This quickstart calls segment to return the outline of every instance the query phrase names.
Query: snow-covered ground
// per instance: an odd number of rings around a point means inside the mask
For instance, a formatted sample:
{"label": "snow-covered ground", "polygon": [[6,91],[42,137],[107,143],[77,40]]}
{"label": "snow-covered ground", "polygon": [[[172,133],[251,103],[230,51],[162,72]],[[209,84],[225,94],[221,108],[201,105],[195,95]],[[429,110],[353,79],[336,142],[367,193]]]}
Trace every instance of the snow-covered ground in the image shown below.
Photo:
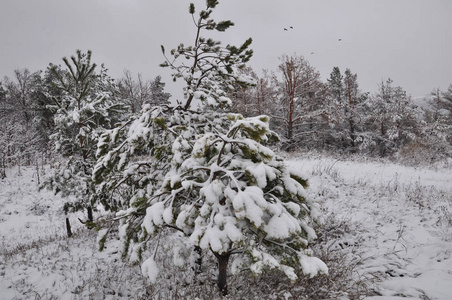
{"label": "snow-covered ground", "polygon": [[107,249],[103,252],[97,252],[96,240],[97,236],[95,232],[86,230],[77,218],[86,218],[81,214],[69,214],[73,235],[72,239],[67,238],[63,208],[64,200],[48,191],[38,191],[37,174],[35,168],[22,168],[20,172],[17,168],[8,170],[6,179],[0,180],[0,299],[138,299],[145,291],[145,282],[138,267],[131,267],[121,261],[115,248]]}
{"label": "snow-covered ground", "polygon": [[[339,235],[332,234],[328,237],[328,228],[322,238],[348,254],[352,262],[356,264],[357,276],[377,282],[376,290],[380,295],[368,296],[366,300],[427,299],[452,299],[452,170],[448,168],[411,168],[393,164],[361,161],[345,161],[326,158],[291,158],[288,164],[305,172],[310,179],[309,195],[318,199],[322,205],[327,219],[335,219],[337,223],[346,223],[348,229]],[[77,219],[83,215],[69,215],[75,237],[66,238],[65,216],[62,212],[62,199],[46,191],[37,192],[37,175],[34,168],[21,168],[21,175],[15,167],[9,170],[5,179],[0,180],[0,299],[140,299],[146,295],[146,282],[141,276],[139,266],[130,266],[120,260],[114,247],[109,247],[100,254],[96,249],[96,234],[83,228]],[[298,295],[290,295],[296,299]]]}
{"label": "snow-covered ground", "polygon": [[317,175],[311,177],[311,196],[321,198],[327,215],[346,220],[354,225],[354,231],[340,243],[341,247],[350,247],[353,254],[359,257],[362,262],[358,269],[360,274],[364,276],[374,275],[383,280],[378,286],[382,296],[367,297],[367,300],[399,299],[399,297],[407,297],[417,299],[452,299],[452,170],[448,168],[435,169],[406,167],[387,163],[342,161],[330,159],[302,160],[293,161],[293,165],[308,173]]}

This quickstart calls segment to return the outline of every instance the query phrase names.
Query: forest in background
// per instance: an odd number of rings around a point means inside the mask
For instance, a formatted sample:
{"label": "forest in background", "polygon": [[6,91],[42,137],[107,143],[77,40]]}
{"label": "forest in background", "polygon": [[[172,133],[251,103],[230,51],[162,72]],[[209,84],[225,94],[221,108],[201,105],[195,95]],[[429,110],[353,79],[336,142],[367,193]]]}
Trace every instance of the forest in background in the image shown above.
{"label": "forest in background", "polygon": [[[272,128],[279,134],[282,140],[276,147],[286,151],[317,151],[337,155],[357,154],[372,157],[389,157],[408,164],[417,164],[421,162],[432,162],[452,157],[452,84],[445,92],[436,87],[423,101],[424,105],[415,104],[408,93],[390,79],[381,82],[377,93],[372,94],[359,90],[358,75],[347,69],[343,72],[335,66],[326,82],[321,80],[319,72],[303,56],[283,55],[276,70],[265,70],[260,77],[249,65],[239,71],[254,79],[254,85],[229,87],[229,96],[232,100],[231,110],[247,117],[269,115]],[[54,101],[60,92],[56,86],[61,76],[70,71],[57,64],[50,64],[46,71],[15,70],[12,78],[5,76],[0,82],[0,175],[4,174],[5,167],[35,164],[37,160],[49,162],[55,151],[51,138],[56,129],[54,117],[59,105]],[[125,69],[123,78],[115,79],[109,77],[108,70],[103,65],[92,74],[98,83],[89,90],[91,94],[108,93],[109,99],[124,108],[117,121],[138,115],[144,104],[157,105],[174,101],[164,89],[165,85],[160,76],[147,80],[139,74],[135,76]],[[114,119],[109,126],[114,127]]]}
{"label": "forest in background", "polygon": [[[47,71],[30,71],[26,68],[14,71],[14,78],[5,76],[0,84],[0,176],[5,176],[4,169],[10,167],[20,165],[34,165],[41,162],[48,163],[55,158],[57,152],[56,145],[51,140],[52,135],[58,130],[55,121],[55,115],[58,109],[68,110],[61,101],[64,90],[68,91],[74,88],[66,85],[62,81],[64,77],[69,75],[70,69],[64,69],[58,65],[49,64]],[[124,71],[124,77],[118,80],[110,79],[106,68],[102,65],[99,70],[95,70],[97,65],[93,64],[94,68],[90,71],[89,84],[86,88],[94,99],[101,94],[107,95],[110,100],[122,108],[124,114],[111,121],[109,126],[114,127],[115,122],[138,114],[142,106],[146,103],[154,104],[163,103],[170,98],[170,94],[164,92],[165,83],[161,82],[161,77],[157,76],[152,80],[145,80],[139,73],[135,78],[128,70]],[[71,131],[70,127],[64,130]]]}

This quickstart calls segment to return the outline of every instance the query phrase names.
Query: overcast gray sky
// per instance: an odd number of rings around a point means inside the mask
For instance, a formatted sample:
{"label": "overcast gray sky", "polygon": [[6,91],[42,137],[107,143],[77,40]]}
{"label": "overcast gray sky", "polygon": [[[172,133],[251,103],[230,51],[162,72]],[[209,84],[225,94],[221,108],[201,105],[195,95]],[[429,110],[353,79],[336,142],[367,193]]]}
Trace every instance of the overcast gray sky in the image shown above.
{"label": "overcast gray sky", "polygon": [[[229,19],[235,23],[234,27],[219,36],[224,43],[238,44],[252,36],[255,54],[249,64],[257,71],[264,69],[276,70],[281,54],[295,54],[304,56],[321,74],[323,81],[327,79],[333,67],[338,65],[344,72],[346,67],[358,74],[359,87],[364,91],[375,92],[380,82],[390,77],[414,97],[424,96],[436,87],[445,90],[452,82],[452,0],[222,0],[213,15],[216,20]],[[150,79],[161,74],[167,83],[167,91],[174,93],[167,71],[157,66],[164,60],[159,49],[162,43],[168,50],[182,42],[188,43],[194,40],[194,29],[188,10],[189,3],[194,2],[200,11],[206,1],[169,0],[0,0],[0,77],[13,75],[13,69],[28,68],[32,71],[46,68],[49,62],[61,64],[61,57],[74,55],[76,49],[93,50],[93,61],[105,64],[113,78],[121,78],[124,68]]]}

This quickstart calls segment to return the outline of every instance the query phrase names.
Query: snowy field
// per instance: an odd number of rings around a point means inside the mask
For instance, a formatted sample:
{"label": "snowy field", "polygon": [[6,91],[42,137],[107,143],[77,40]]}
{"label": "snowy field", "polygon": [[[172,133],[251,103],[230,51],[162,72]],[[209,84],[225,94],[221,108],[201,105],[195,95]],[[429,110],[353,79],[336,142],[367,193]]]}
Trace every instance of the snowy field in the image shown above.
{"label": "snowy field", "polygon": [[321,198],[327,214],[354,224],[354,232],[342,243],[363,261],[358,270],[364,276],[369,274],[386,275],[378,285],[378,290],[383,296],[368,297],[367,300],[399,299],[405,297],[416,299],[452,299],[452,169],[446,167],[438,169],[416,168],[384,163],[340,161],[330,159],[300,160],[293,163],[309,174],[319,174],[311,177],[311,196]]}
{"label": "snowy field", "polygon": [[[325,212],[326,225],[321,236],[322,241],[344,254],[355,267],[355,276],[376,285],[366,300],[425,299],[452,299],[452,174],[451,167],[414,168],[372,161],[345,161],[326,158],[301,159],[292,157],[288,161],[290,165],[306,173],[310,179],[309,195],[319,200]],[[37,176],[35,168],[9,169],[5,179],[0,180],[0,299],[146,299],[146,282],[140,275],[140,266],[130,266],[120,260],[112,240],[102,254],[96,250],[96,233],[83,228],[77,219],[83,215],[69,215],[75,236],[66,239],[65,217],[62,211],[63,200],[46,191],[37,192]],[[285,292],[284,296],[268,295],[268,299],[298,299],[302,296]],[[200,294],[198,299],[206,299]],[[230,289],[235,289],[232,283]]]}

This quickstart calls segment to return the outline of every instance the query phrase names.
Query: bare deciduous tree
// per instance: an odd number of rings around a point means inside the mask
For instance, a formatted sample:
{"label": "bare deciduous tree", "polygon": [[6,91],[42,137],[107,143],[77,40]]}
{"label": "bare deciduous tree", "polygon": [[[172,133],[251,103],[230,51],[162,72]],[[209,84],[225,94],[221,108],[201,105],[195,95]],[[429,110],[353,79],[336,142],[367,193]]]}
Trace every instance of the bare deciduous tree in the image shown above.
{"label": "bare deciduous tree", "polygon": [[287,140],[287,149],[291,149],[295,145],[301,142],[301,138],[308,133],[314,133],[317,123],[317,119],[322,113],[322,109],[325,98],[326,87],[320,79],[320,73],[311,66],[308,61],[301,56],[291,56],[285,55],[280,58],[281,63],[278,68],[282,75],[280,80],[274,75],[279,89],[278,109],[274,111],[273,118],[277,119],[284,130],[284,135]]}

